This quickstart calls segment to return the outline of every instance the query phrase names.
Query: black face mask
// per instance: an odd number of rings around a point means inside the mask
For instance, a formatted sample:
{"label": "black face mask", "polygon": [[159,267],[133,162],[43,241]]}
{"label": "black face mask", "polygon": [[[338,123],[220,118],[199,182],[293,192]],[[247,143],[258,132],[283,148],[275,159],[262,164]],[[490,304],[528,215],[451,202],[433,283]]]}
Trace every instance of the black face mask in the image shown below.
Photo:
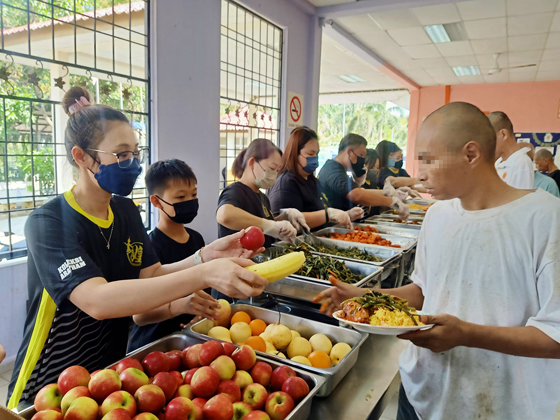
{"label": "black face mask", "polygon": [[401,169],[403,165],[403,160],[399,160],[401,161],[396,161],[394,167],[398,169]]}
{"label": "black face mask", "polygon": [[160,197],[156,195],[158,199],[167,204],[173,206],[175,212],[175,216],[170,216],[162,207],[162,210],[173,222],[181,224],[187,224],[191,222],[197,215],[199,207],[198,199],[193,199],[180,202],[172,204],[164,200]]}
{"label": "black face mask", "polygon": [[365,162],[365,158],[363,157],[358,156],[353,150],[352,153],[356,156],[357,160],[356,163],[352,163],[351,165],[354,173],[357,178],[359,178],[364,175],[367,172],[364,168]]}

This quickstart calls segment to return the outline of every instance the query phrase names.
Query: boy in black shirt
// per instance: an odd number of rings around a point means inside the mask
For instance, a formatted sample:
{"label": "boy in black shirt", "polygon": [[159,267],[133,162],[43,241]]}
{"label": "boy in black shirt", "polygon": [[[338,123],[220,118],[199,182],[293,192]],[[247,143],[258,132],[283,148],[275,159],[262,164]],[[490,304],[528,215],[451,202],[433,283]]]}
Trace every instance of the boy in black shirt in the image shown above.
{"label": "boy in black shirt", "polygon": [[[158,208],[160,217],[158,225],[149,235],[152,245],[162,264],[171,264],[182,260],[192,255],[205,245],[203,237],[196,231],[184,226],[195,218],[198,210],[197,187],[197,179],[191,168],[183,161],[176,159],[156,162],[150,166],[145,178],[152,205]],[[175,308],[171,308],[165,320],[154,319],[153,323],[142,326],[134,325],[129,342],[128,351],[132,351],[156,340],[180,330],[182,325],[191,322],[196,314],[211,318],[217,303],[209,294],[199,291],[180,300],[178,311],[174,313]]]}

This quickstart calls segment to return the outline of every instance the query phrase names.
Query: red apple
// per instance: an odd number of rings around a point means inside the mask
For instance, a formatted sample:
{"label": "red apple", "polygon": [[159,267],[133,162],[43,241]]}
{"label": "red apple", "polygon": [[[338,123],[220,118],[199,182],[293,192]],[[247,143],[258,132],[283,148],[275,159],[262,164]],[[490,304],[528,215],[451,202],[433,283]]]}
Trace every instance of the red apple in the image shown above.
{"label": "red apple", "polygon": [[79,386],[74,388],[73,388],[64,395],[61,402],[61,410],[62,414],[65,414],[72,402],[76,399],[80,397],[87,397],[92,398],[88,388],[85,386]]}
{"label": "red apple", "polygon": [[161,372],[168,372],[170,367],[170,362],[168,357],[163,353],[159,351],[155,351],[150,353],[146,356],[142,362],[142,366],[150,378]]}
{"label": "red apple", "polygon": [[193,403],[190,399],[183,397],[178,397],[171,400],[168,404],[165,411],[165,420],[195,420],[196,416],[196,411],[195,407]]}
{"label": "red apple", "polygon": [[177,385],[178,386],[179,386],[183,384],[183,380],[184,380],[183,376],[180,372],[176,371],[170,371],[172,372],[168,372],[175,378]]}
{"label": "red apple", "polygon": [[191,388],[195,395],[202,397],[210,397],[215,394],[218,388],[220,382],[220,378],[218,373],[212,368],[208,366],[205,366],[198,369],[194,374],[191,381]]}
{"label": "red apple", "polygon": [[85,397],[80,397],[75,399],[69,407],[64,416],[64,420],[96,420],[98,416],[99,411],[99,407],[97,403],[91,398]]}
{"label": "red apple", "polygon": [[307,395],[308,395],[310,391],[307,382],[303,379],[299,377],[290,377],[285,380],[282,386],[282,391],[286,393],[292,397],[296,402],[302,399]]}
{"label": "red apple", "polygon": [[266,413],[270,416],[271,420],[282,420],[286,418],[290,413],[294,409],[295,405],[294,401],[291,396],[286,393],[281,391],[278,391],[271,394],[268,398],[266,404]]}
{"label": "red apple", "polygon": [[178,387],[176,378],[168,372],[160,372],[155,375],[152,383],[160,387],[163,391],[166,397],[167,402],[172,399]]}
{"label": "red apple", "polygon": [[144,370],[140,361],[136,359],[132,358],[126,358],[122,360],[117,364],[116,370],[119,375],[125,370],[128,368],[135,368],[143,372]]}
{"label": "red apple", "polygon": [[80,366],[71,366],[63,371],[58,378],[58,386],[60,391],[64,396],[69,390],[78,386],[85,386],[87,387],[90,380],[90,375],[88,371],[84,367]]}
{"label": "red apple", "polygon": [[132,418],[128,410],[127,410],[123,408],[117,408],[110,411],[106,414],[103,416],[102,420],[131,420]]}
{"label": "red apple", "polygon": [[135,416],[132,420],[159,420],[159,418],[155,415],[151,413],[145,412],[143,413],[141,413]]}
{"label": "red apple", "polygon": [[126,369],[120,374],[120,378],[122,383],[122,389],[133,395],[137,389],[144,385],[148,385],[150,380],[148,377],[142,370],[135,368],[131,367]]}
{"label": "red apple", "polygon": [[219,394],[215,396],[208,400],[203,409],[203,415],[205,420],[231,420],[233,416],[233,404],[227,396]]}
{"label": "red apple", "polygon": [[129,393],[125,391],[120,390],[112,393],[104,400],[101,406],[101,410],[102,416],[113,410],[119,408],[123,408],[128,411],[132,418],[136,413],[137,406],[134,397]]}
{"label": "red apple", "polygon": [[100,403],[102,403],[105,398],[112,393],[121,389],[122,383],[117,372],[109,369],[102,370],[92,377],[88,385],[89,390],[93,399]]}
{"label": "red apple", "polygon": [[179,350],[174,350],[170,351],[165,353],[165,354],[168,358],[170,362],[170,366],[169,371],[177,371],[181,369],[182,363],[181,351]]}
{"label": "red apple", "polygon": [[92,377],[101,371],[103,369],[98,369],[100,370],[97,370],[91,373],[90,377]]}
{"label": "red apple", "polygon": [[186,349],[182,351],[183,364],[190,369],[196,368],[201,366],[199,359],[199,354],[202,344],[197,344],[192,346],[191,346]]}
{"label": "red apple", "polygon": [[271,420],[267,413],[259,410],[257,410],[250,413],[242,419],[245,420]]}
{"label": "red apple", "polygon": [[245,229],[245,232],[243,236],[240,240],[241,245],[246,249],[253,251],[257,250],[263,246],[265,242],[265,237],[263,232],[260,228],[253,226],[248,227],[250,228]]}
{"label": "red apple", "polygon": [[37,394],[34,401],[34,405],[36,412],[41,411],[52,408],[61,408],[61,401],[63,397],[62,393],[61,393],[57,384],[49,384],[42,388]]}
{"label": "red apple", "polygon": [[213,361],[210,365],[213,368],[217,371],[222,381],[226,380],[230,380],[234,375],[236,371],[236,366],[234,362],[229,356],[221,355]]}
{"label": "red apple", "polygon": [[250,346],[246,345],[242,345],[236,349],[233,353],[231,357],[235,363],[238,370],[243,370],[248,371],[253,367],[256,362],[256,355],[254,351]]}
{"label": "red apple", "polygon": [[247,403],[240,401],[233,403],[234,415],[232,419],[233,420],[241,420],[246,418],[246,417],[252,410],[251,405],[250,407]]}
{"label": "red apple", "polygon": [[213,340],[203,343],[200,349],[199,356],[199,361],[202,366],[208,366],[218,357],[225,354],[225,351],[220,342]]}
{"label": "red apple", "polygon": [[117,367],[117,364],[115,364],[111,366],[110,365],[109,369],[114,370],[116,371]]}
{"label": "red apple", "polygon": [[191,381],[194,374],[198,369],[199,368],[193,368],[186,372],[183,382],[185,384],[190,384]]}
{"label": "red apple", "polygon": [[271,381],[272,371],[272,367],[268,363],[262,362],[257,362],[253,367],[251,371],[251,376],[254,382],[259,383],[265,387],[269,385]]}
{"label": "red apple", "polygon": [[203,420],[203,410],[205,403],[206,405],[207,400],[202,398],[196,398],[192,400],[194,405],[195,405],[196,415],[196,420]]}
{"label": "red apple", "polygon": [[164,392],[157,385],[149,384],[141,387],[137,390],[134,396],[137,403],[137,407],[138,411],[143,412],[159,413],[165,405],[166,400]]}
{"label": "red apple", "polygon": [[233,403],[241,401],[241,389],[236,383],[231,380],[225,380],[227,381],[222,381],[219,385],[217,393],[220,394],[226,395],[231,401]]}
{"label": "red apple", "polygon": [[237,370],[234,375],[232,379],[242,390],[247,386],[253,383],[253,379],[249,373],[243,370]]}
{"label": "red apple", "polygon": [[225,341],[221,343],[224,349],[226,357],[227,356],[231,356],[237,347],[233,344]]}
{"label": "red apple", "polygon": [[257,410],[261,408],[265,405],[268,395],[267,391],[262,384],[254,383],[249,385],[244,389],[242,397],[242,401],[245,402],[251,406],[253,410]]}
{"label": "red apple", "polygon": [[31,420],[63,420],[63,417],[62,413],[53,409],[47,409],[38,412],[34,414]]}
{"label": "red apple", "polygon": [[194,398],[194,394],[190,385],[188,384],[182,384],[184,385],[179,386],[176,391],[174,395],[174,398],[179,397],[183,397],[188,398],[192,400]]}
{"label": "red apple", "polygon": [[161,412],[157,414],[157,416],[158,420],[166,420],[165,413],[163,412]]}
{"label": "red apple", "polygon": [[291,367],[287,366],[280,366],[274,370],[272,374],[271,381],[271,385],[274,391],[279,391],[282,389],[282,386],[286,379],[297,376],[295,372]]}

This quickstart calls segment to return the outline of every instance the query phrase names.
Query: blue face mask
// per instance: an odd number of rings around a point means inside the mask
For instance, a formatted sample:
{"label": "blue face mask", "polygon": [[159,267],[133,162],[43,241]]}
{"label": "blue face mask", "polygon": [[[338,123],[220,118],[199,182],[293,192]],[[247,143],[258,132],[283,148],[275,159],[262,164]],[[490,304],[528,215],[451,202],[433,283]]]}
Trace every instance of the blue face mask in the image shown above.
{"label": "blue face mask", "polygon": [[135,183],[142,170],[139,160],[136,157],[128,167],[124,168],[119,167],[118,162],[107,165],[100,164],[98,172],[93,175],[101,188],[107,192],[123,196],[129,195],[132,191]]}
{"label": "blue face mask", "polygon": [[313,173],[317,168],[318,168],[319,164],[318,156],[314,156],[312,157],[306,157],[306,166],[302,167],[303,171],[309,174]]}
{"label": "blue face mask", "polygon": [[387,165],[387,167],[395,167],[396,161],[396,159],[394,158],[388,158]]}

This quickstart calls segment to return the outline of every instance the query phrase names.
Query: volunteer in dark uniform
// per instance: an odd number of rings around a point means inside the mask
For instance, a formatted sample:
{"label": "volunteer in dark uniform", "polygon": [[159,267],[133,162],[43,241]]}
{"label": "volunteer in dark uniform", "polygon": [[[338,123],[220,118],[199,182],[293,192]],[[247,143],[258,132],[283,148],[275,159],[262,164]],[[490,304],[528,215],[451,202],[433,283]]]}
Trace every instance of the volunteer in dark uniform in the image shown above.
{"label": "volunteer in dark uniform", "polygon": [[314,172],[318,166],[319,143],[317,135],[314,131],[306,127],[298,127],[292,131],[282,158],[282,165],[280,169],[280,174],[269,195],[274,215],[280,215],[282,210],[288,208],[294,208],[302,212],[309,227],[315,228],[330,222],[336,224],[350,225],[352,220],[362,218],[363,210],[358,207],[345,211],[331,208],[321,200],[317,180],[314,176]]}
{"label": "volunteer in dark uniform", "polygon": [[364,184],[362,186],[363,188],[368,189],[379,189],[377,180],[379,175],[379,160],[378,155],[375,149],[366,149],[366,156],[365,165],[367,169],[367,172]]}
{"label": "volunteer in dark uniform", "polygon": [[[158,209],[159,217],[158,225],[149,235],[152,246],[162,264],[173,264],[189,257],[205,246],[204,239],[200,233],[184,225],[192,222],[198,212],[197,178],[191,168],[183,161],[176,159],[170,159],[152,164],[146,174],[145,181],[152,205]],[[181,313],[169,319],[169,313],[159,314],[159,317],[143,320],[149,324],[134,325],[129,339],[128,353],[178,331],[185,325],[192,321],[196,315],[212,319],[215,314],[212,305],[217,302],[206,291],[199,291],[179,300],[183,305]]]}
{"label": "volunteer in dark uniform", "polygon": [[[237,235],[234,240],[227,238],[210,245],[195,257],[165,267],[160,264],[147,236],[138,210],[132,200],[112,194],[129,195],[141,170],[140,164],[147,150],[139,149],[134,131],[123,113],[102,105],[89,106],[90,96],[83,88],[75,87],[67,92],[62,102],[63,108],[69,115],[65,138],[68,160],[80,172],[77,184],[72,190],[50,201],[30,215],[25,228],[28,250],[28,289],[30,306],[24,329],[24,335],[8,390],[8,408],[25,407],[32,404],[36,394],[45,385],[56,381],[59,374],[70,365],[81,365],[91,372],[105,367],[125,356],[130,316],[135,314],[148,315],[153,311],[173,312],[175,300],[207,287],[215,287],[230,295],[253,296],[261,293],[268,281],[239,266],[251,263],[241,258],[210,260],[225,255],[244,255]],[[211,262],[192,267],[203,261]]]}
{"label": "volunteer in dark uniform", "polygon": [[376,149],[380,162],[380,170],[377,184],[379,188],[383,188],[386,180],[389,179],[390,183],[394,188],[405,187],[410,187],[419,192],[426,192],[418,179],[410,177],[406,170],[402,168],[404,162],[402,150],[394,143],[389,141],[383,140],[377,145]]}
{"label": "volunteer in dark uniform", "polygon": [[326,162],[319,173],[318,178],[321,192],[327,197],[329,206],[343,210],[349,210],[356,204],[366,207],[383,206],[394,208],[402,217],[407,218],[409,213],[408,207],[398,197],[385,197],[381,191],[364,189],[355,181],[364,177],[366,173],[365,162],[367,141],[364,137],[351,133],[343,138],[339,145],[339,153],[335,158]]}
{"label": "volunteer in dark uniform", "polygon": [[259,190],[267,190],[273,187],[278,175],[278,171],[282,164],[282,157],[280,149],[267,139],[256,139],[236,157],[232,167],[232,173],[238,180],[224,189],[219,198],[217,214],[217,220],[219,224],[219,238],[252,226],[256,226],[262,229],[265,234],[265,247],[270,247],[276,239],[292,241],[301,225],[307,227],[304,216],[298,211],[293,209],[274,217],[268,197]]}

